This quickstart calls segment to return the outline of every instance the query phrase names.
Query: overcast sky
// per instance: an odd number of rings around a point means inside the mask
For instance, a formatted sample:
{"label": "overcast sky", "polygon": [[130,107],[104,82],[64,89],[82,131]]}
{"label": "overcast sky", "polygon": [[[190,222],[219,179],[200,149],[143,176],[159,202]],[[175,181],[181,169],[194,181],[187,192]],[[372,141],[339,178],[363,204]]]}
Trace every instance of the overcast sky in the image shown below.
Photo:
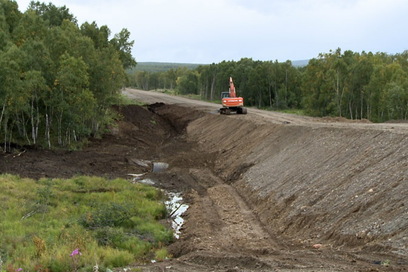
{"label": "overcast sky", "polygon": [[[232,60],[238,61],[242,58],[251,58],[255,60],[276,60],[280,61],[309,59],[339,47],[343,50],[380,52],[385,52],[390,54],[401,53],[408,48],[408,0],[61,0],[43,1],[39,2],[50,2],[59,7],[65,5],[78,20],[79,24],[95,21],[99,26],[107,25],[114,34],[126,27],[131,33],[131,40],[134,40],[133,55],[138,62],[152,61],[157,62],[200,63],[204,64]],[[16,0],[22,12],[26,10],[30,0]]]}

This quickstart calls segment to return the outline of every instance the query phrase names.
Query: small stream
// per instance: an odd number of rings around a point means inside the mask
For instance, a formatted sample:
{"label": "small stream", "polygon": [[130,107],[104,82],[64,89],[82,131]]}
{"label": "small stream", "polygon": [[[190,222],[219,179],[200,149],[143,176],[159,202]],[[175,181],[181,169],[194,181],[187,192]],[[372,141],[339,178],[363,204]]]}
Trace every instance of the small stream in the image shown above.
{"label": "small stream", "polygon": [[[182,215],[186,212],[189,207],[187,204],[183,203],[183,198],[181,193],[165,192],[168,198],[168,200],[164,203],[167,209],[171,223],[174,233],[174,238],[179,239],[181,233],[181,229],[184,222]],[[145,174],[128,174],[133,177],[133,183],[140,183],[153,186],[157,183],[152,179],[148,178],[144,178]],[[169,166],[169,164],[162,162],[153,162],[152,165],[151,172],[156,173],[165,171]]]}
{"label": "small stream", "polygon": [[179,239],[181,233],[181,229],[184,222],[182,215],[186,212],[189,207],[188,205],[183,203],[183,199],[181,195],[181,193],[168,193],[169,200],[165,202],[168,212],[169,210],[170,217],[172,221],[172,227],[174,231],[174,238]]}

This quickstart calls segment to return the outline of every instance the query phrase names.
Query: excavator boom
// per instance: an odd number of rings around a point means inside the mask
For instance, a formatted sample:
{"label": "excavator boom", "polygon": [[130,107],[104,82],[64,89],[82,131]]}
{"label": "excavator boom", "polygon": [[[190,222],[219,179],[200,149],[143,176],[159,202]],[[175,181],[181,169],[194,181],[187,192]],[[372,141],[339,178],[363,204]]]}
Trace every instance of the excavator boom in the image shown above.
{"label": "excavator boom", "polygon": [[236,93],[234,84],[232,78],[233,77],[230,77],[229,90],[229,95],[231,98],[235,98],[236,97]]}

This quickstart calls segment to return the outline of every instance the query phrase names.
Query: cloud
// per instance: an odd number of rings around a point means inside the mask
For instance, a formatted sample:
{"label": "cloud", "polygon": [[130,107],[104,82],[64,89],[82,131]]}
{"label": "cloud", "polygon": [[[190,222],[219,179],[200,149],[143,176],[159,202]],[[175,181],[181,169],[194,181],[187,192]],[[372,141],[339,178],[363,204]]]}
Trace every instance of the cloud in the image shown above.
{"label": "cloud", "polygon": [[[131,39],[135,40],[134,55],[138,61],[155,61],[209,63],[225,60],[238,60],[245,57],[262,60],[276,60],[282,61],[313,58],[319,54],[339,47],[344,50],[398,53],[407,49],[408,39],[405,34],[408,24],[405,17],[408,12],[408,4],[405,0],[250,0],[100,0],[54,0],[53,3],[58,6],[66,5],[77,18],[79,23],[96,21],[99,26],[106,25],[115,33],[126,27],[132,34]],[[16,0],[19,4],[24,2],[28,6],[28,0]]]}

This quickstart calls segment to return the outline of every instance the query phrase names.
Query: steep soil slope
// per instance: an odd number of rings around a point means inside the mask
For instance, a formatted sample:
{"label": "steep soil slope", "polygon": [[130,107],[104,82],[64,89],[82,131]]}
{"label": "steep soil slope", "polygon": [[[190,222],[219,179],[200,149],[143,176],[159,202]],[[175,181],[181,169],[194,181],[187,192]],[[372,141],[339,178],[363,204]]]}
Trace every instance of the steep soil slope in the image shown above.
{"label": "steep soil slope", "polygon": [[322,243],[328,246],[343,246],[362,249],[384,250],[404,256],[408,256],[408,139],[407,134],[383,130],[336,127],[315,127],[296,125],[258,124],[242,121],[239,116],[218,116],[210,115],[190,123],[188,130],[189,136],[200,141],[201,146],[206,150],[219,150],[220,154],[215,165],[216,170],[223,179],[234,184],[240,194],[256,212],[262,222],[270,232],[297,238],[301,243],[310,244]]}

